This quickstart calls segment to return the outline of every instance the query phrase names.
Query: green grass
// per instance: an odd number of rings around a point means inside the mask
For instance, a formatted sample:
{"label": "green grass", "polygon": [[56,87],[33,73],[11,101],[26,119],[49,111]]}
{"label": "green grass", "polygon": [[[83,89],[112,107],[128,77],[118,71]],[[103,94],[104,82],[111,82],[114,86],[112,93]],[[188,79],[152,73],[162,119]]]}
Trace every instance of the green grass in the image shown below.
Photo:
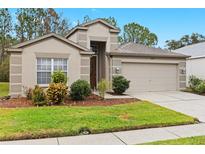
{"label": "green grass", "polygon": [[177,139],[169,140],[159,141],[147,143],[144,144],[151,145],[205,145],[205,136],[197,136],[195,137],[190,137]]}
{"label": "green grass", "polygon": [[7,96],[9,92],[9,83],[7,82],[0,82],[0,97]]}
{"label": "green grass", "polygon": [[9,140],[18,139],[35,138],[50,137],[61,136],[78,135],[80,129],[85,127],[90,129],[91,133],[98,133],[142,128],[157,127],[185,124],[195,123],[197,121],[193,118],[185,115],[153,104],[145,101],[141,101],[139,102],[119,105],[109,106],[81,107],[69,107],[63,106],[43,107],[21,108],[5,109],[7,108],[0,108],[0,140]]}

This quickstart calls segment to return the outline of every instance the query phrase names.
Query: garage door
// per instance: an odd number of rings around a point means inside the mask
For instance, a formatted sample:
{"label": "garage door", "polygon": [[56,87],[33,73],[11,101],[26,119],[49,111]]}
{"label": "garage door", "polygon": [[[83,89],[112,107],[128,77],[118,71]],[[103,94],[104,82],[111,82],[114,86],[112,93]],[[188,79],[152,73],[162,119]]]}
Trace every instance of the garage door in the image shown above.
{"label": "garage door", "polygon": [[149,64],[129,63],[123,63],[122,66],[122,75],[126,77],[127,79],[131,81],[130,83],[130,87],[127,92],[147,91],[168,91],[177,90],[177,65],[171,64]]}

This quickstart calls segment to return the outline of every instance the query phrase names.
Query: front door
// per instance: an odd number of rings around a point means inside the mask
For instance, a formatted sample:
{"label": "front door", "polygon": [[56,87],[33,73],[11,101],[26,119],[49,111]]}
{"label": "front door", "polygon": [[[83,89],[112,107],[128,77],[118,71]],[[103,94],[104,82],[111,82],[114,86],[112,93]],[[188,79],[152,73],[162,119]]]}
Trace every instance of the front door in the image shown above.
{"label": "front door", "polygon": [[97,73],[95,72],[97,72],[96,67],[97,69],[97,64],[96,59],[97,61],[97,56],[92,56],[90,60],[90,81],[91,87],[92,89],[96,89],[97,81],[96,80],[97,78],[96,77]]}

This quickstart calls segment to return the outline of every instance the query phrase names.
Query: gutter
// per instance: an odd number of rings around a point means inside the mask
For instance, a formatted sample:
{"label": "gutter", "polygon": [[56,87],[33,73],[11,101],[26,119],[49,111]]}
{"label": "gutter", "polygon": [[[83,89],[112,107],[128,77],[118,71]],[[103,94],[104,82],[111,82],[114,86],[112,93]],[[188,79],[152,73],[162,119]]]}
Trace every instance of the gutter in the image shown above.
{"label": "gutter", "polygon": [[12,52],[15,53],[21,53],[23,50],[20,48],[7,48],[6,51],[12,53]]}
{"label": "gutter", "polygon": [[92,52],[86,51],[88,52],[84,51],[80,51],[80,54],[85,55],[92,55],[96,53]]}
{"label": "gutter", "polygon": [[205,54],[204,56],[199,56],[193,57],[189,57],[188,60],[196,59],[200,59],[205,58]]}
{"label": "gutter", "polygon": [[154,57],[152,58],[156,57],[155,58],[159,57],[166,58],[188,58],[191,56],[183,55],[156,55],[152,54],[138,53],[123,53],[115,52],[111,52],[106,54],[110,55],[115,56],[116,56],[131,57],[129,56],[134,57]]}

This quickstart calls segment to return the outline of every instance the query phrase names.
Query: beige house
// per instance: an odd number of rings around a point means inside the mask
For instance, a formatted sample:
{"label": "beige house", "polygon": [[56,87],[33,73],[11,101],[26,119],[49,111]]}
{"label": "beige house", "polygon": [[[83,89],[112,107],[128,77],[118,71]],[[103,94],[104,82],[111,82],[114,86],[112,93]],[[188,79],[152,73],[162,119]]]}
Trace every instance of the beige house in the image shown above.
{"label": "beige house", "polygon": [[58,35],[53,33],[28,41],[18,44],[7,50],[10,52],[10,95],[14,96],[23,95],[24,87],[33,87],[38,84],[43,87],[47,87],[51,80],[51,74],[56,70],[63,70],[69,79],[69,85],[78,79],[86,80],[90,83],[92,88],[95,89],[98,82],[99,81],[104,78],[109,81],[112,81],[112,76],[121,74],[131,81],[129,91],[131,93],[141,91],[154,91],[177,90],[185,88],[186,84],[185,65],[186,65],[185,60],[187,56],[177,53],[166,51],[159,48],[150,48],[142,45],[131,43],[127,43],[123,45],[118,45],[118,37],[119,29],[113,26],[101,19],[97,19],[82,25],[78,26],[73,29],[64,37]]}

